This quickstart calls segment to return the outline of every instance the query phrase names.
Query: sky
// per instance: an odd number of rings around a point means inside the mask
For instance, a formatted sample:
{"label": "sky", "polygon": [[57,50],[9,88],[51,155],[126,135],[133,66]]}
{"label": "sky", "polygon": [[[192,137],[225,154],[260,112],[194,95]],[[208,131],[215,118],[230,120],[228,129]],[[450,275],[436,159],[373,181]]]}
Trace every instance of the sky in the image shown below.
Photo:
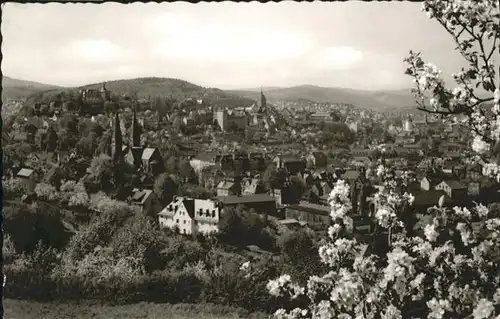
{"label": "sky", "polygon": [[98,82],[149,76],[179,78],[201,86],[228,89],[277,86],[312,85],[371,90],[390,90],[412,87],[411,77],[404,75],[405,65],[403,60],[411,50],[421,51],[425,60],[435,63],[442,69],[445,79],[463,65],[463,60],[455,49],[454,42],[440,25],[420,11],[421,4],[412,2],[286,2],[275,3],[197,3],[135,3],[126,5],[115,3],[89,4],[27,4],[7,3],[2,5],[2,73],[14,78],[64,86],[78,86]]}

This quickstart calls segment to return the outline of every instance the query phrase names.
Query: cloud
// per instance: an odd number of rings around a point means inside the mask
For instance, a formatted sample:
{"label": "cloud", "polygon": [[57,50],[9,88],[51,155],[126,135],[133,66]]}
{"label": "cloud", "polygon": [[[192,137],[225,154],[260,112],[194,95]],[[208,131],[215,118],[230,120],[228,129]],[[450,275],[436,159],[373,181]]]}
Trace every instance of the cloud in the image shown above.
{"label": "cloud", "polygon": [[350,69],[356,67],[362,63],[364,59],[364,53],[351,47],[347,47],[343,46],[337,47],[332,46],[319,51],[311,56],[309,63],[313,68],[324,69],[339,70],[343,70]]}
{"label": "cloud", "polygon": [[[162,23],[163,37],[153,45],[152,52],[153,56],[157,58],[187,60],[195,62],[220,62],[224,64],[243,63],[252,63],[258,65],[266,64],[285,59],[292,59],[306,53],[309,49],[309,43],[307,37],[287,31],[279,30],[266,30],[238,28],[228,28],[222,25],[212,24],[198,26],[186,20],[173,19],[168,22],[169,16]],[[181,33],[176,25],[180,25]],[[171,32],[173,28],[177,32]]]}
{"label": "cloud", "polygon": [[85,62],[96,63],[116,62],[116,61],[125,58],[125,51],[117,45],[108,40],[102,39],[82,39],[70,43],[62,47],[57,53],[58,56],[64,59],[72,59]]}

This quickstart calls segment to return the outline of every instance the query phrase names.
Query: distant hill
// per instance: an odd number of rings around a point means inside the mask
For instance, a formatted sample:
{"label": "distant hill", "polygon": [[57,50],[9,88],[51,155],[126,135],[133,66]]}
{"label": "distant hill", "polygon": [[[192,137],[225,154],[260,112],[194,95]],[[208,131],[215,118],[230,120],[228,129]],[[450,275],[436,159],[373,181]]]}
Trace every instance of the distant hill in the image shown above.
{"label": "distant hill", "polygon": [[35,93],[42,92],[47,90],[56,89],[61,89],[61,87],[30,81],[21,80],[12,78],[4,75],[2,78],[2,101],[22,99],[27,97]]}
{"label": "distant hill", "polygon": [[[149,77],[147,78],[142,78],[119,80],[110,81],[106,82],[106,88],[114,94],[123,95],[136,96],[140,98],[157,97],[172,97],[176,99],[181,100],[188,98],[194,98],[205,99],[219,105],[226,106],[232,108],[240,106],[249,106],[255,102],[240,96],[231,94],[216,88],[205,88],[183,80],[170,78]],[[64,88],[61,90],[90,89],[101,89],[102,82],[74,88]]]}
{"label": "distant hill", "polygon": [[[339,102],[351,104],[358,108],[372,109],[382,111],[393,111],[401,109],[406,109],[417,106],[409,89],[405,90],[371,91],[340,88],[313,86],[312,84],[285,88],[277,88],[266,90],[264,88],[264,93],[269,101],[274,102],[278,100],[310,100],[318,102]],[[226,92],[252,99],[257,99],[260,93],[260,88],[254,89],[230,90]]]}

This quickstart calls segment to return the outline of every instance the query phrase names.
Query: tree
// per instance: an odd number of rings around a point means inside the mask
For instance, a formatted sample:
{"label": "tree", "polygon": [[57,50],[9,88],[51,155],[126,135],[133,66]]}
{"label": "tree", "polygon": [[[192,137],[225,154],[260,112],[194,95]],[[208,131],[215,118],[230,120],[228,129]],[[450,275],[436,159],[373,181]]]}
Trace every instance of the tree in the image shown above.
{"label": "tree", "polygon": [[[398,180],[382,165],[377,171],[383,187],[377,196],[375,218],[377,239],[385,241],[387,254],[379,252],[355,237],[353,233],[353,221],[348,214],[352,208],[349,196],[349,186],[339,180],[331,193],[332,225],[329,229],[327,242],[319,249],[320,258],[331,270],[326,276],[311,276],[305,288],[292,282],[290,276],[284,275],[270,282],[267,287],[272,296],[292,296],[292,302],[276,312],[278,318],[290,313],[296,318],[350,318],[354,317],[363,318],[493,318],[500,313],[500,275],[497,268],[500,263],[500,224],[496,215],[481,204],[466,208],[458,207],[446,208],[444,195],[430,211],[432,222],[425,226],[420,236],[409,236],[404,223],[397,218],[413,201],[413,196],[397,192],[396,185],[404,180]],[[479,156],[485,154],[494,143],[500,139],[500,92],[496,84],[496,73],[492,58],[500,37],[500,17],[498,1],[489,0],[466,2],[455,0],[425,0],[423,7],[429,17],[436,19],[452,37],[469,66],[454,77],[459,86],[453,90],[447,89],[436,66],[423,61],[419,53],[410,52],[410,57],[404,60],[410,65],[406,73],[414,77],[416,86],[414,90],[421,110],[442,115],[447,120],[456,120],[468,125],[474,137],[472,148]],[[484,165],[486,175],[500,178],[500,167],[492,162]],[[477,92],[479,86],[492,97],[479,98]],[[487,102],[493,102],[490,111]]]}
{"label": "tree", "polygon": [[118,110],[118,104],[113,101],[106,101],[104,104],[104,110],[107,115],[111,115],[116,113]]}
{"label": "tree", "polygon": [[192,182],[195,177],[195,173],[188,160],[184,159],[181,159],[178,164],[178,168],[179,176],[183,178],[185,183],[186,182]]}
{"label": "tree", "polygon": [[155,224],[155,220],[148,216],[141,214],[137,214],[128,219],[122,227],[118,229],[110,241],[109,247],[111,247],[116,257],[132,258],[136,258],[142,261],[147,272],[151,272],[157,269],[162,269],[166,266],[162,259],[161,252],[163,245],[161,241],[162,237],[162,233]]}
{"label": "tree", "polygon": [[221,217],[219,226],[220,232],[219,237],[223,242],[241,247],[248,245],[257,245],[262,248],[271,249],[274,245],[274,241],[269,232],[266,231],[267,223],[260,215],[254,212],[246,210],[244,207],[239,206],[235,208],[229,208],[225,210]]}
{"label": "tree", "polygon": [[284,270],[290,272],[299,282],[304,283],[309,277],[310,273],[320,273],[323,269],[321,262],[317,253],[316,240],[312,231],[304,229],[284,233],[277,241],[277,245],[280,249],[283,261]]}
{"label": "tree", "polygon": [[178,188],[176,184],[170,176],[166,173],[162,173],[156,178],[154,186],[154,191],[160,199],[163,206],[164,206],[171,202],[172,198],[177,192],[177,188]]}
{"label": "tree", "polygon": [[44,144],[46,145],[45,150],[48,152],[54,152],[56,149],[58,145],[58,138],[57,134],[55,130],[51,125],[48,129],[46,138],[45,139]]}
{"label": "tree", "polygon": [[14,243],[17,253],[26,252],[32,252],[40,241],[46,247],[51,247],[59,249],[63,248],[67,243],[69,239],[69,235],[63,224],[59,209],[57,207],[39,202],[37,206],[32,208],[23,205],[17,206],[8,206],[4,208],[5,218],[5,232],[10,235]]}
{"label": "tree", "polygon": [[107,130],[102,136],[100,139],[99,144],[96,149],[94,155],[94,156],[98,156],[101,154],[111,155],[112,132],[112,130]]}

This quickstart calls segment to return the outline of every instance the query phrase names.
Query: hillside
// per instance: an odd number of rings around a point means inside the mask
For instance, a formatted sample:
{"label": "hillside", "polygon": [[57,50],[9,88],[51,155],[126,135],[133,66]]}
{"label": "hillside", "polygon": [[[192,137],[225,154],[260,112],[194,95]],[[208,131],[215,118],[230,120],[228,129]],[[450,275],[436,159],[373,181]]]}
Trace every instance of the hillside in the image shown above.
{"label": "hillside", "polygon": [[[197,98],[209,100],[215,104],[229,107],[246,106],[250,106],[254,101],[235,95],[229,94],[219,89],[213,88],[205,88],[183,80],[168,78],[149,77],[147,78],[138,78],[134,79],[118,80],[106,82],[106,88],[114,94],[121,95],[137,96],[139,98],[158,97],[172,97],[178,100],[182,100],[188,98]],[[66,89],[67,90],[73,90],[82,88],[89,89],[100,89],[103,82],[86,85],[81,87]]]}
{"label": "hillside", "polygon": [[[284,88],[278,88],[267,90],[264,92],[268,100],[274,102],[278,100],[297,100],[301,99],[312,100],[318,102],[340,102],[352,104],[356,107],[361,108],[375,109],[381,111],[389,111],[403,109],[410,107],[415,107],[414,99],[410,93],[410,89],[406,90],[382,91],[367,91],[341,88],[323,87],[308,85],[299,86]],[[260,88],[257,89],[243,90],[232,90],[226,92],[248,98],[257,99],[260,93]]]}
{"label": "hillside", "polygon": [[7,76],[2,76],[2,101],[22,99],[27,97],[35,93],[53,89],[61,89],[61,87],[31,81],[27,81],[11,78]]}

